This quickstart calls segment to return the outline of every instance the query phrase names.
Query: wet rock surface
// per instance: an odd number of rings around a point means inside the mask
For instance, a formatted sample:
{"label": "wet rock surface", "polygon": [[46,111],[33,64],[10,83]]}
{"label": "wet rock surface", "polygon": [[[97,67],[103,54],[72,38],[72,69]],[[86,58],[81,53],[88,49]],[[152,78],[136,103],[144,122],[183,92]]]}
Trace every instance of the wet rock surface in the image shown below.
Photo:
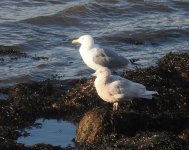
{"label": "wet rock surface", "polygon": [[19,46],[4,46],[0,45],[0,55],[4,55],[17,56],[25,56],[26,54],[25,55],[22,51],[21,53]]}
{"label": "wet rock surface", "polygon": [[[158,91],[159,95],[152,100],[136,99],[121,104],[118,111],[112,111],[112,105],[101,100],[98,96],[93,85],[94,78],[59,81],[50,79],[45,81],[25,84],[18,84],[14,87],[10,88],[0,89],[0,92],[9,95],[7,100],[0,101],[0,149],[78,149],[103,149],[108,148],[113,149],[121,149],[125,148],[130,149],[189,149],[189,74],[189,53],[177,54],[170,53],[158,61],[157,66],[148,68],[138,69],[123,73],[123,76],[129,79],[146,85],[147,89]],[[17,137],[27,133],[21,133],[17,130],[32,126],[35,120],[42,117],[45,118],[52,118],[68,120],[72,122],[79,123],[75,139],[77,143],[75,148],[68,147],[66,148],[57,147],[45,144],[39,144],[32,146],[27,146],[16,142]]]}
{"label": "wet rock surface", "polygon": [[35,60],[39,60],[44,59],[42,60],[46,59],[45,60],[49,59],[47,57],[31,56],[28,55],[24,52],[23,51],[19,46],[6,46],[0,45],[0,63],[2,63],[6,60],[4,59],[8,59],[5,57],[9,57],[11,61],[12,60],[16,60],[22,58],[29,58]]}

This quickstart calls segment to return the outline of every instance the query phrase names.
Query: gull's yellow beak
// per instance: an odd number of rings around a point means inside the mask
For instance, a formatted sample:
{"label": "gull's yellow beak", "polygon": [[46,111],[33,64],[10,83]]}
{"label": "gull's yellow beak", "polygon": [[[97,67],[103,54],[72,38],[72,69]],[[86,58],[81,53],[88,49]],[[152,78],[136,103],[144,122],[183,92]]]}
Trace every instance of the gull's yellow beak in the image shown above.
{"label": "gull's yellow beak", "polygon": [[79,39],[74,39],[72,42],[72,44],[79,44],[79,42],[80,44]]}

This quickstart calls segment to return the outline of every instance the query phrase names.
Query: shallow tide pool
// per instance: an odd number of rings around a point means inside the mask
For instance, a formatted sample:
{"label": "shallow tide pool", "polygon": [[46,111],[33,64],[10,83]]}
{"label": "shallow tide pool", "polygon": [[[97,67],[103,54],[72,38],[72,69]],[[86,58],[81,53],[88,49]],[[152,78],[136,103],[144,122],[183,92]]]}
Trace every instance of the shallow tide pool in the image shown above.
{"label": "shallow tide pool", "polygon": [[50,120],[44,119],[37,119],[35,123],[36,126],[29,129],[26,129],[26,132],[29,133],[29,136],[24,137],[24,136],[18,138],[17,142],[20,143],[27,145],[32,145],[42,143],[46,144],[50,144],[54,146],[62,146],[60,147],[74,146],[73,138],[75,137],[75,133],[76,129],[75,125],[69,122],[65,121],[58,121],[55,119],[48,119]]}

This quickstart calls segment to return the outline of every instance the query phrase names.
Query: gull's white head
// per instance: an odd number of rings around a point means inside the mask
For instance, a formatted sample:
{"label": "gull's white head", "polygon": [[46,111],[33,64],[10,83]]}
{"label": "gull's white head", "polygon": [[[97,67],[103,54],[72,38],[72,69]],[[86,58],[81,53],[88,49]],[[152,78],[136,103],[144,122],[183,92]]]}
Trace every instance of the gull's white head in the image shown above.
{"label": "gull's white head", "polygon": [[96,77],[100,76],[104,76],[107,77],[111,75],[111,71],[106,67],[102,67],[98,69],[93,75],[94,76],[98,76]]}
{"label": "gull's white head", "polygon": [[80,45],[88,47],[92,48],[94,44],[94,40],[92,36],[90,35],[82,35],[84,36],[80,36],[78,39],[74,39],[72,42],[72,44],[82,44]]}

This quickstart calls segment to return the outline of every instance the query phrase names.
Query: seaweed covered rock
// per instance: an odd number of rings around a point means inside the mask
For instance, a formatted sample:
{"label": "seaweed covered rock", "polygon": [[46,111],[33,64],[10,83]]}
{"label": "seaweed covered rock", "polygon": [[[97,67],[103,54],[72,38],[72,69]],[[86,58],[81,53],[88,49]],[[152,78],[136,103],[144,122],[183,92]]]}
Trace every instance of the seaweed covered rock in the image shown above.
{"label": "seaweed covered rock", "polygon": [[180,114],[171,118],[171,117],[166,115],[152,116],[143,113],[127,112],[129,113],[123,112],[118,112],[108,111],[107,109],[97,108],[99,109],[96,108],[92,110],[87,112],[81,120],[78,127],[76,137],[76,141],[82,144],[83,143],[87,142],[89,143],[97,141],[107,134],[109,135],[113,134],[124,135],[128,137],[135,137],[138,133],[139,132],[151,131],[151,132],[155,131],[158,132],[162,131],[162,133],[165,131],[174,134],[179,134],[181,138],[182,137],[185,136],[185,140],[187,138],[188,134],[187,130],[183,132],[182,131],[186,129],[188,127],[189,123],[189,118],[182,117],[181,118],[182,114]]}
{"label": "seaweed covered rock", "polygon": [[[121,108],[115,113],[109,113],[111,116],[111,130],[108,132],[126,136],[128,141],[129,140],[133,139],[137,140],[141,140],[137,137],[142,137],[141,130],[144,134],[147,130],[155,140],[145,140],[149,142],[139,144],[141,148],[155,148],[162,147],[161,149],[174,147],[178,144],[181,149],[188,147],[188,134],[187,129],[189,125],[189,82],[187,77],[189,73],[189,54],[173,54],[171,53],[160,59],[157,66],[126,72],[123,76],[132,80],[146,85],[149,90],[153,89],[159,92],[159,96],[156,97],[152,100],[135,99],[132,101],[125,102],[124,104],[120,104]],[[91,126],[83,126],[81,131],[87,131],[92,128],[95,129]],[[90,138],[91,132],[90,134],[83,132],[85,139]],[[98,141],[98,138],[103,136],[99,136],[93,136],[93,142]],[[86,119],[86,122],[91,122],[95,118],[88,119],[90,118],[85,117],[82,119]],[[109,121],[102,118],[101,122],[105,124]],[[106,114],[106,111],[102,111],[101,115]],[[161,132],[160,136],[155,136],[157,132],[158,134]],[[175,143],[168,142],[172,139]],[[166,146],[161,146],[164,141]],[[134,113],[127,113],[132,110]],[[81,143],[86,140],[80,140]],[[104,136],[103,132],[99,133]],[[184,65],[184,69],[182,69],[182,65]],[[163,139],[167,137],[165,142]],[[117,146],[118,146],[122,143],[118,143]],[[178,67],[180,68],[178,73]],[[105,129],[100,129],[102,131]]]}
{"label": "seaweed covered rock", "polygon": [[[183,113],[186,117],[189,111],[189,80],[188,80],[186,75],[185,75],[183,79],[183,73],[187,75],[189,74],[189,53],[180,54],[176,54],[170,53],[158,61],[158,66],[143,69],[139,69],[134,71],[125,73],[124,75],[125,77],[135,81],[143,84],[147,86],[148,89],[153,89],[157,91],[158,91],[159,95],[155,100],[150,102],[142,101],[134,101],[134,102],[131,108],[137,111],[143,111],[153,114],[166,113],[172,115],[170,114],[179,113]],[[179,69],[184,71],[182,73],[177,70],[178,66],[184,69]]]}
{"label": "seaweed covered rock", "polygon": [[141,117],[141,115],[134,113],[127,113],[121,114],[113,111],[106,108],[97,107],[85,113],[78,126],[75,140],[79,143],[90,143],[94,142],[99,139],[108,134],[117,133],[125,134],[129,136],[130,136],[136,133],[136,131],[140,129],[146,125],[145,121],[149,119],[145,116]]}
{"label": "seaweed covered rock", "polygon": [[76,110],[77,111],[81,111],[85,112],[92,108],[96,107],[97,106],[101,106],[105,104],[99,97],[96,92],[94,85],[94,78],[90,78],[92,79],[85,80],[84,82],[76,84],[75,87],[74,87],[68,91],[67,92],[66,97],[64,99],[64,103],[65,107],[71,108]]}
{"label": "seaweed covered rock", "polygon": [[12,89],[10,98],[2,104],[1,105],[0,115],[1,114],[0,120],[2,125],[19,125],[23,124],[23,125],[29,121],[35,120],[35,119],[38,115],[42,113],[49,107],[52,102],[53,99],[51,98],[52,90],[52,86],[50,82],[49,81],[45,81],[45,82],[29,84],[21,84],[17,85],[14,89]]}
{"label": "seaweed covered rock", "polygon": [[75,140],[80,143],[86,142],[90,143],[93,142],[101,136],[109,131],[111,126],[109,125],[111,125],[110,120],[111,122],[110,113],[110,112],[104,109],[100,108],[97,107],[92,110],[85,113],[83,118],[81,120],[78,127]]}
{"label": "seaweed covered rock", "polygon": [[[123,74],[123,76],[131,80],[144,84],[148,90],[156,90],[160,94],[151,100],[137,99],[120,104],[119,110],[115,112],[112,111],[112,105],[101,100],[97,94],[94,85],[94,79],[87,79],[64,81],[55,81],[48,80],[41,82],[37,82],[25,84],[19,84],[15,87],[11,89],[0,89],[0,92],[10,95],[7,100],[0,101],[0,144],[1,148],[6,148],[11,146],[16,148],[27,149],[62,149],[44,144],[30,147],[14,142],[21,135],[15,130],[20,129],[26,126],[30,126],[36,119],[41,117],[54,118],[68,118],[71,116],[73,121],[80,122],[77,130],[76,141],[80,143],[75,148],[92,149],[104,149],[113,148],[136,149],[189,149],[189,134],[188,130],[189,126],[189,82],[188,78],[189,74],[189,53],[177,54],[170,53],[158,61],[157,66],[146,68],[142,68],[132,71],[128,71]],[[10,142],[10,146],[6,145]]]}
{"label": "seaweed covered rock", "polygon": [[20,51],[20,50],[19,46],[4,46],[0,45],[0,55],[4,55],[17,56],[25,56],[26,54]]}
{"label": "seaweed covered rock", "polygon": [[15,150],[26,149],[26,147],[25,149],[23,144],[21,144],[17,143],[13,140],[2,138],[0,138],[0,149],[3,150],[9,150],[14,149]]}
{"label": "seaweed covered rock", "polygon": [[57,81],[50,80],[46,80],[41,82],[36,82],[21,84],[17,84],[14,88],[10,89],[1,89],[2,92],[10,95],[6,101],[1,101],[0,104],[1,109],[0,110],[0,119],[1,125],[23,125],[23,126],[31,123],[37,118],[48,116],[46,117],[52,116],[57,118],[63,116],[67,113],[71,116],[77,114],[74,118],[79,118],[82,114],[84,112],[96,105],[98,105],[99,99],[96,98],[97,95],[94,94],[94,89],[92,84],[92,80],[81,79],[83,80],[68,80],[57,83]]}
{"label": "seaweed covered rock", "polygon": [[17,60],[18,58],[22,58],[22,57],[26,58],[30,58],[34,60],[47,60],[48,58],[49,57],[40,56],[34,55],[36,56],[31,56],[27,55],[24,51],[23,53],[23,50],[21,50],[20,46],[6,46],[0,45],[0,63],[3,62],[4,62],[5,58],[4,60],[4,56],[8,56],[11,60]]}
{"label": "seaweed covered rock", "polygon": [[16,132],[16,127],[14,131],[13,128],[9,127],[0,126],[0,137],[2,137],[14,140],[14,139],[18,138],[21,134],[17,131]]}
{"label": "seaweed covered rock", "polygon": [[163,73],[171,77],[169,78],[182,79],[184,80],[187,81],[189,80],[189,55],[188,53],[178,54],[170,53],[168,54],[164,57],[158,61],[159,70]]}

